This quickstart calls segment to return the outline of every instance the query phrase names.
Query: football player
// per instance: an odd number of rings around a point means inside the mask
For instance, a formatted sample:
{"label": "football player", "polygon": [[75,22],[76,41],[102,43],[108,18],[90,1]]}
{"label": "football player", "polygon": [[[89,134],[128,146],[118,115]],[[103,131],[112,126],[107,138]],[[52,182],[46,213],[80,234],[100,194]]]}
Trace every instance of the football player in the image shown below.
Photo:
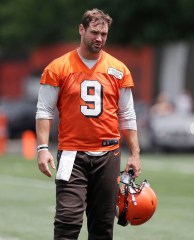
{"label": "football player", "polygon": [[83,220],[83,213],[86,211],[89,240],[111,240],[113,236],[113,226],[115,215],[115,207],[117,202],[118,188],[117,178],[120,173],[120,129],[123,134],[129,147],[130,153],[125,170],[133,169],[135,178],[139,176],[140,170],[139,146],[138,142],[136,120],[131,89],[134,85],[133,79],[127,67],[120,61],[102,50],[106,42],[112,19],[109,15],[98,9],[93,9],[85,12],[79,26],[80,42],[79,47],[54,60],[45,68],[41,78],[36,117],[37,148],[38,152],[37,160],[40,171],[49,177],[53,176],[48,166],[55,168],[54,158],[49,150],[49,134],[56,106],[59,113],[57,165],[56,182],[56,211],[54,225],[54,240],[78,239]]}

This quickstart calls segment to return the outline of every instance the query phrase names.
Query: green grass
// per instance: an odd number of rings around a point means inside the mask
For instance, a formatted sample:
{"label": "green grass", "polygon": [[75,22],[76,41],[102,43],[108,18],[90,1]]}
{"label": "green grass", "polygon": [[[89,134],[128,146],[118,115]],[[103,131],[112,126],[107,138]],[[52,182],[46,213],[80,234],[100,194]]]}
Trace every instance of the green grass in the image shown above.
{"label": "green grass", "polygon": [[[114,240],[123,240],[127,239],[140,240],[194,240],[194,156],[190,154],[149,155],[141,154],[142,168],[142,173],[136,182],[140,182],[146,178],[150,183],[157,195],[158,199],[158,205],[157,210],[153,217],[146,223],[140,226],[132,226],[122,227],[117,224],[117,219],[115,219]],[[55,203],[55,193],[54,178],[49,179],[39,172],[35,160],[29,161],[24,160],[20,154],[9,154],[0,157],[0,240],[33,240],[37,239],[46,240],[53,240],[53,222]],[[78,240],[87,240],[87,231],[85,221]],[[122,168],[124,168],[127,158],[127,154],[122,154]]]}

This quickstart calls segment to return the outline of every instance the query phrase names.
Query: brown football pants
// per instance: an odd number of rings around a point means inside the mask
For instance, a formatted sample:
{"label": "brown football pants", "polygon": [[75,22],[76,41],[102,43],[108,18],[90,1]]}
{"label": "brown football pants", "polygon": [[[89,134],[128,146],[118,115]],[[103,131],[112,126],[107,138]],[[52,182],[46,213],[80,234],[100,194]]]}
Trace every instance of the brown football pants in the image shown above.
{"label": "brown football pants", "polygon": [[[77,240],[83,223],[83,214],[86,210],[88,233],[88,240],[113,240],[113,228],[115,215],[118,187],[117,179],[120,173],[120,156],[119,149],[115,149],[102,156],[95,157],[93,156],[89,156],[83,152],[77,152],[71,176],[69,181],[56,180],[56,212],[54,224],[54,240]],[[62,151],[58,151],[58,164],[59,162]]]}

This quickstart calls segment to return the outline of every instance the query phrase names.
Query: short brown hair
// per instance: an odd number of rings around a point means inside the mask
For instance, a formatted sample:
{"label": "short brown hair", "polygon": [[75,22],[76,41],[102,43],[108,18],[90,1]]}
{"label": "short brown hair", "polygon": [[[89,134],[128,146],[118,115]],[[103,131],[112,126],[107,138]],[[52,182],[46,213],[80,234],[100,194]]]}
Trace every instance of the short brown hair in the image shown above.
{"label": "short brown hair", "polygon": [[84,27],[86,29],[87,29],[91,21],[96,21],[100,19],[101,19],[108,24],[108,27],[110,27],[112,23],[113,20],[112,19],[109,15],[102,10],[100,10],[96,8],[95,8],[91,10],[87,10],[83,15],[81,23]]}

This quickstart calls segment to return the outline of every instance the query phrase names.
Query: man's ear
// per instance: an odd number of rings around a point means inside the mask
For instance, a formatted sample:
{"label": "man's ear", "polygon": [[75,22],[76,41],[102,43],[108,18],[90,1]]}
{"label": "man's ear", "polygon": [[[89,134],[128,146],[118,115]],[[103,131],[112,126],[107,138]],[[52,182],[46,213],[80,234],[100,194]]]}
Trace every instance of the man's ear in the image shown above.
{"label": "man's ear", "polygon": [[82,36],[84,34],[85,30],[84,26],[81,24],[79,26],[79,34]]}

